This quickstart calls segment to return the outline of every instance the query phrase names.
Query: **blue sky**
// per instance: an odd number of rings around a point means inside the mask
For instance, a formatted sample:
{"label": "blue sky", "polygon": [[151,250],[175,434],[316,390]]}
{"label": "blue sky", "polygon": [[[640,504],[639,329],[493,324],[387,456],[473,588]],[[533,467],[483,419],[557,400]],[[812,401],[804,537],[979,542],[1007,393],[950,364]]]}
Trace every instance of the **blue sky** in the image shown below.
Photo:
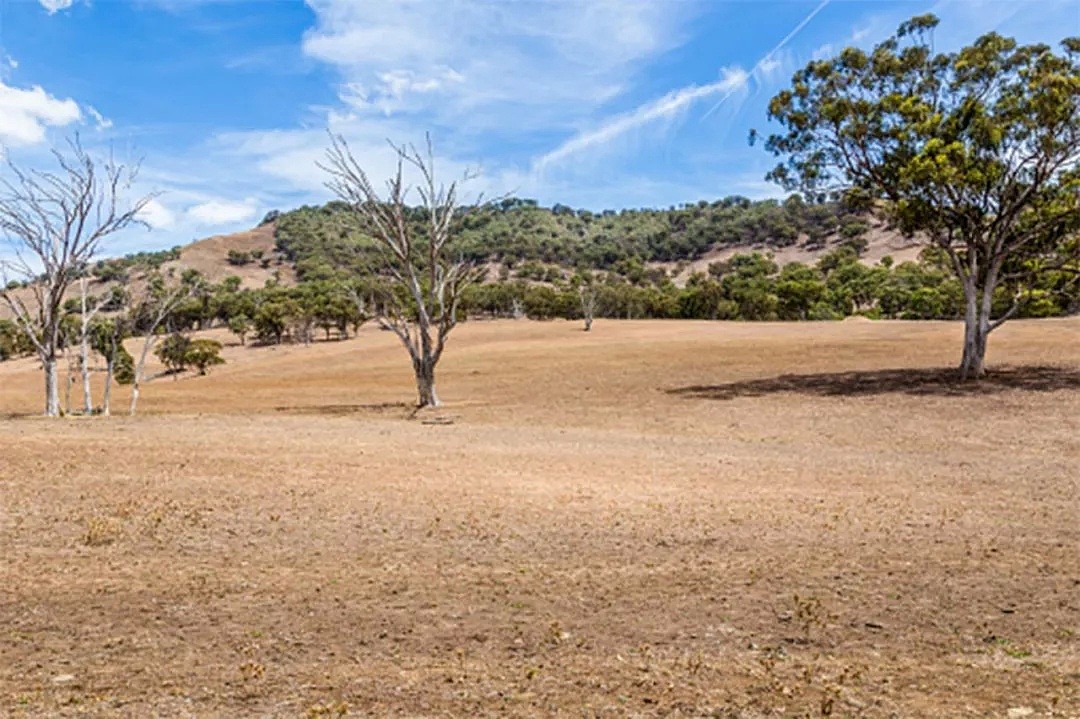
{"label": "blue sky", "polygon": [[7,155],[21,164],[46,163],[48,147],[77,130],[92,149],[111,148],[121,158],[143,158],[138,190],[161,192],[146,214],[153,231],[128,232],[106,248],[110,254],[184,243],[196,238],[251,227],[266,211],[328,200],[316,162],[326,145],[326,128],[343,134],[376,179],[393,169],[385,140],[418,142],[431,131],[442,171],[450,178],[479,167],[473,191],[516,195],[595,209],[670,205],[737,194],[760,198],[781,193],[762,179],[774,159],[746,142],[749,129],[768,130],[764,107],[798,66],[848,45],[872,46],[912,15],[932,11],[943,19],[935,37],[940,49],[955,48],[992,29],[1025,41],[1055,42],[1080,32],[1080,0],[743,1],[701,0],[565,0],[380,2],[373,0],[265,0],[250,2],[195,0],[0,0],[0,144]]}

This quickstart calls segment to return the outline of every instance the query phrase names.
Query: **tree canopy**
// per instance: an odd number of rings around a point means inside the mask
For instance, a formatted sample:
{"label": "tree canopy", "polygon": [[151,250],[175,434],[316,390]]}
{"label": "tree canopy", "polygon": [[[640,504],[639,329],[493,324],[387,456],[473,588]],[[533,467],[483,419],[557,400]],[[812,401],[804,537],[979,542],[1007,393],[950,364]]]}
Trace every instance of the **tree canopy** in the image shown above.
{"label": "tree canopy", "polygon": [[[995,33],[984,35],[969,46],[948,54],[934,52],[932,35],[938,19],[924,14],[902,24],[895,35],[868,52],[849,47],[834,58],[813,61],[793,76],[792,86],[772,98],[768,114],[786,130],[768,138],[767,148],[784,159],[769,176],[784,186],[814,196],[840,196],[848,206],[881,212],[907,234],[921,237],[944,252],[964,289],[966,333],[961,371],[965,377],[982,374],[987,335],[1032,299],[1032,283],[1047,272],[1076,268],[1080,219],[1080,38],[1065,38],[1059,54],[1046,44],[1024,45]],[[1003,287],[1015,301],[1001,313],[994,313],[998,287]]]}

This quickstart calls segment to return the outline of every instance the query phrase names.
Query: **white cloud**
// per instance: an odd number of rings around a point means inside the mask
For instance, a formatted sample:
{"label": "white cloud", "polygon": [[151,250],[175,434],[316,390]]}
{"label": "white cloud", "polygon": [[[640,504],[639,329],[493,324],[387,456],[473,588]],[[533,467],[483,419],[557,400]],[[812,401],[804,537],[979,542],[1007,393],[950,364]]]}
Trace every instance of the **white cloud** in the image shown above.
{"label": "white cloud", "polygon": [[61,10],[69,8],[73,5],[74,0],[39,0],[39,2],[44,9],[51,15]]}
{"label": "white cloud", "polygon": [[78,104],[72,99],[57,99],[38,85],[28,89],[12,87],[0,81],[0,143],[7,145],[29,145],[44,141],[46,127],[64,126],[78,121],[82,116]]}
{"label": "white cloud", "polygon": [[154,230],[169,230],[176,226],[176,216],[174,212],[157,199],[151,199],[141,210],[138,214],[139,219],[145,222]]}
{"label": "white cloud", "polygon": [[187,216],[197,224],[208,226],[215,226],[238,223],[253,220],[259,209],[254,199],[249,198],[240,202],[221,199],[210,200],[194,206],[188,209]]}
{"label": "white cloud", "polygon": [[355,112],[424,113],[449,125],[478,129],[526,123],[572,125],[626,87],[641,63],[678,44],[681,27],[698,3],[659,3],[648,0],[577,0],[573,2],[492,3],[487,0],[457,0],[446,13],[421,0],[381,3],[346,0],[308,0],[317,17],[317,25],[304,36],[303,49],[307,55],[336,67],[342,75],[341,97]]}

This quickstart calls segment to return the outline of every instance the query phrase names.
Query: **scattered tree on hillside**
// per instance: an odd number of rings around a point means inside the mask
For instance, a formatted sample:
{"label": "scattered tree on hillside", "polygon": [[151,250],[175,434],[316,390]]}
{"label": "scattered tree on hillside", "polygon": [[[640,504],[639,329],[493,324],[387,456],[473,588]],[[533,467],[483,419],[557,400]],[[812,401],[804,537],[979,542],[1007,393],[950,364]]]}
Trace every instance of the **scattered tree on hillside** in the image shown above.
{"label": "scattered tree on hillside", "polygon": [[252,323],[249,317],[244,314],[238,314],[228,319],[228,328],[231,333],[237,336],[242,346],[246,344],[246,334],[251,331]]}
{"label": "scattered tree on hillside", "polygon": [[91,328],[95,317],[104,305],[102,301],[88,296],[88,279],[84,276],[79,278],[80,306],[79,342],[80,352],[80,366],[83,388],[83,412],[88,415],[93,412],[93,405],[90,376],[91,372]]}
{"label": "scattered tree on hillside", "polygon": [[188,352],[192,340],[188,337],[175,331],[167,337],[153,352],[165,367],[167,372],[174,375],[174,378],[186,369],[188,362]]}
{"label": "scattered tree on hillside", "polygon": [[[458,230],[461,217],[480,205],[463,208],[459,206],[457,181],[445,186],[436,180],[433,149],[429,136],[424,154],[414,147],[393,146],[397,157],[397,172],[387,183],[388,193],[384,199],[375,189],[341,136],[332,136],[325,163],[319,166],[329,174],[328,188],[350,207],[363,232],[373,239],[382,254],[378,272],[389,280],[390,287],[382,295],[376,309],[379,323],[396,334],[410,355],[417,385],[419,407],[439,405],[434,371],[444,351],[446,340],[458,321],[462,290],[482,278],[482,271],[456,254],[452,242]],[[407,205],[410,187],[403,178],[406,165],[418,173],[420,206],[415,209]],[[423,223],[412,224],[411,217],[422,217]]]}
{"label": "scattered tree on hillside", "polygon": [[200,375],[205,375],[211,366],[223,364],[225,360],[219,355],[222,348],[221,343],[211,339],[192,339],[180,333],[173,333],[154,351],[166,368],[168,372],[174,375],[174,379],[189,366],[196,368]]}
{"label": "scattered tree on hillside", "polygon": [[[59,170],[22,169],[9,162],[8,176],[0,179],[0,230],[12,240],[15,256],[0,265],[4,281],[0,294],[34,347],[42,365],[45,381],[45,416],[58,416],[60,412],[57,364],[61,347],[60,335],[65,293],[93,259],[105,238],[134,224],[142,224],[137,215],[152,197],[148,195],[127,203],[124,198],[138,169],[118,164],[110,157],[102,161],[95,160],[85,151],[77,136],[68,142],[66,151],[52,150]],[[25,290],[12,289],[7,282],[6,272],[18,273],[25,282]]]}
{"label": "scattered tree on hillside", "polygon": [[102,399],[101,412],[102,416],[111,416],[111,392],[114,379],[121,384],[129,384],[134,378],[133,359],[124,347],[123,342],[129,331],[129,320],[125,314],[126,304],[112,317],[100,318],[90,327],[90,340],[92,348],[105,359],[106,369]]}
{"label": "scattered tree on hillside", "polygon": [[159,330],[181,303],[191,296],[194,287],[189,283],[183,282],[170,289],[160,275],[154,275],[148,278],[141,298],[133,302],[130,312],[132,326],[143,333],[143,344],[132,375],[132,387],[129,414],[135,416],[142,383],[145,377],[145,364],[149,354],[153,349],[160,337]]}
{"label": "scattered tree on hillside", "polygon": [[988,335],[1019,310],[1040,278],[1077,256],[1080,225],[1080,36],[1063,40],[1061,55],[1045,45],[1019,45],[1013,40],[990,32],[956,53],[934,53],[931,35],[939,20],[931,14],[902,23],[896,35],[867,53],[850,47],[833,59],[813,61],[794,75],[792,87],[772,99],[768,114],[787,129],[768,138],[768,149],[787,160],[769,175],[789,189],[800,189],[812,196],[840,189],[851,207],[878,207],[907,234],[923,237],[943,252],[963,288],[965,335],[960,372],[963,378],[982,376]]}
{"label": "scattered tree on hillside", "polygon": [[215,340],[207,339],[196,339],[189,342],[185,355],[185,362],[196,369],[200,375],[206,375],[210,367],[226,363],[220,355],[222,347],[221,343]]}

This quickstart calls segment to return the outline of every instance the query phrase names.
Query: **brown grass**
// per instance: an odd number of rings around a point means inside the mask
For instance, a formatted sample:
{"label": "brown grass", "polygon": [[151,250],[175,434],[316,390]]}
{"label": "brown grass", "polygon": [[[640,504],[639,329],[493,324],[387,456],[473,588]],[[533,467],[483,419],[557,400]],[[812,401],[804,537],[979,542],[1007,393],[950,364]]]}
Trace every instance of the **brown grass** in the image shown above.
{"label": "brown grass", "polygon": [[143,417],[48,421],[37,418],[39,381],[31,361],[0,364],[0,455],[0,717],[705,716],[988,717],[1080,715],[1080,320],[1011,322],[992,338],[990,381],[975,390],[959,389],[939,369],[955,362],[960,327],[950,323],[737,324],[694,322],[599,322],[588,335],[569,323],[467,323],[452,338],[440,380],[446,408],[409,417],[412,388],[403,351],[389,334],[366,327],[359,339],[305,347],[227,348],[229,363],[206,377],[163,378],[146,385]]}

